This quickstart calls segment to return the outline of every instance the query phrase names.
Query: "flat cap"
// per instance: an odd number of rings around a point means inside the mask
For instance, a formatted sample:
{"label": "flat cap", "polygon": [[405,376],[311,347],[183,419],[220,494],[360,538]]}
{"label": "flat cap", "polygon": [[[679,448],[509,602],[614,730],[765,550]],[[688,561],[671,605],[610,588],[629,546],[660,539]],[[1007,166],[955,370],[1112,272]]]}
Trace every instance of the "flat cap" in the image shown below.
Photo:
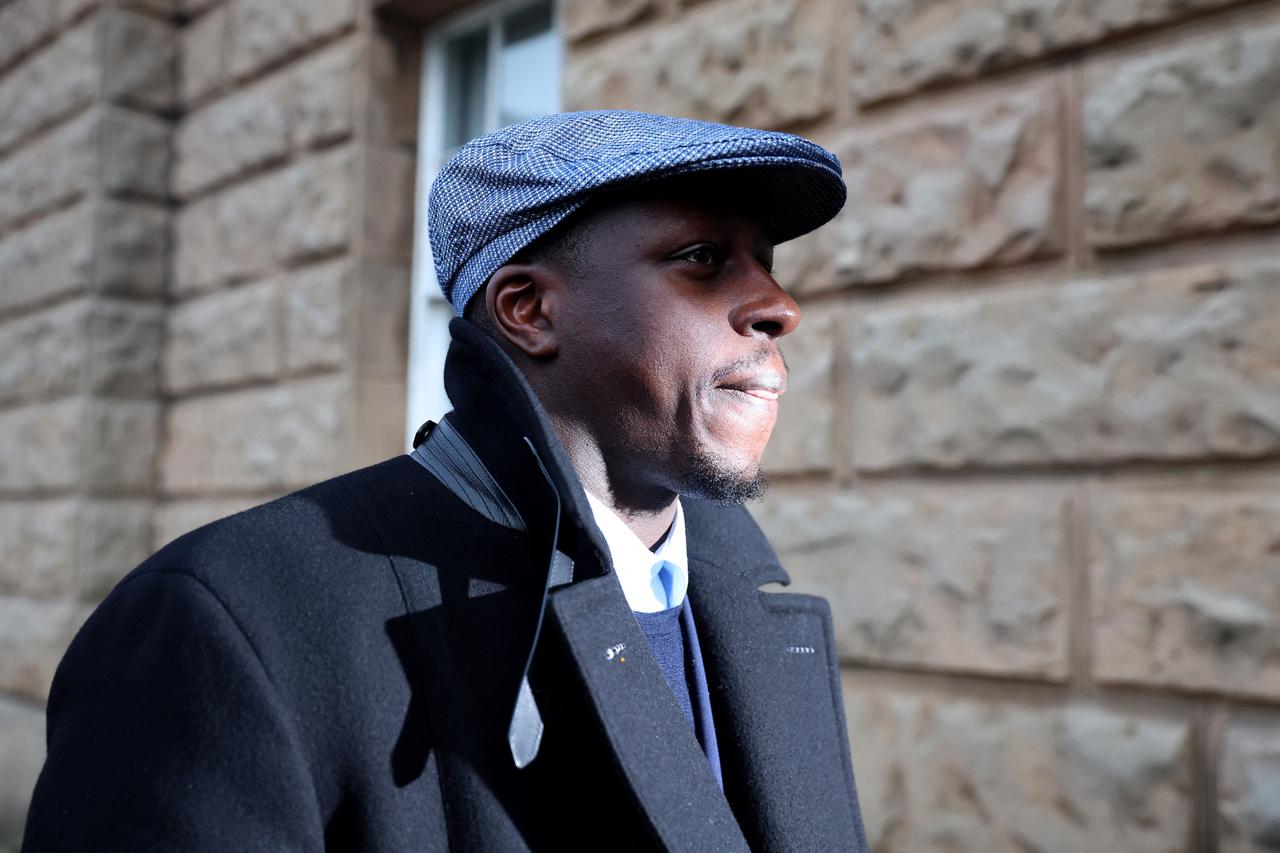
{"label": "flat cap", "polygon": [[439,285],[460,316],[468,302],[497,269],[600,193],[673,176],[727,169],[750,170],[762,199],[759,207],[764,225],[775,245],[808,232],[834,218],[847,196],[838,159],[822,147],[795,135],[636,112],[607,110],[553,114],[512,125],[465,144],[441,169],[429,192],[428,233]]}

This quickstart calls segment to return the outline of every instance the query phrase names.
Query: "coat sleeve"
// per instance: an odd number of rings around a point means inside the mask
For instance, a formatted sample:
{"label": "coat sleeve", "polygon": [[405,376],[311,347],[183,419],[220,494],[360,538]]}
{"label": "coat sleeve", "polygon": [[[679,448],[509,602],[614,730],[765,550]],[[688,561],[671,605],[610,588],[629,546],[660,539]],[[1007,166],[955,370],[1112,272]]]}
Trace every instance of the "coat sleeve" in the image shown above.
{"label": "coat sleeve", "polygon": [[48,707],[47,758],[33,795],[22,848],[30,853],[79,850],[292,851],[324,849],[324,828],[314,786],[295,723],[248,638],[212,590],[189,574],[152,570],[125,580],[97,609],[73,642],[55,676]]}

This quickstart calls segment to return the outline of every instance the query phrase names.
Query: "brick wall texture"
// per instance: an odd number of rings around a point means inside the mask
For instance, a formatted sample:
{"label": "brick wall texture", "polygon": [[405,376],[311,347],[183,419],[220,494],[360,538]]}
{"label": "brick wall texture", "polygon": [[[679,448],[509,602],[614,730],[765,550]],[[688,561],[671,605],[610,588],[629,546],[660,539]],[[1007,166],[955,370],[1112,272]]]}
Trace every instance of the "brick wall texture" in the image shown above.
{"label": "brick wall texture", "polygon": [[[832,600],[856,775],[875,851],[1267,851],[1280,843],[1280,0],[561,0],[564,106],[637,108],[802,132],[839,153],[852,192],[843,213],[824,230],[778,249],[778,278],[798,297],[806,318],[786,347],[793,377],[767,461],[775,488],[754,510],[800,589]],[[43,706],[56,662],[86,615],[117,579],[154,549],[195,526],[401,449],[422,23],[390,20],[373,0],[0,0],[0,851],[15,847],[43,747]]]}

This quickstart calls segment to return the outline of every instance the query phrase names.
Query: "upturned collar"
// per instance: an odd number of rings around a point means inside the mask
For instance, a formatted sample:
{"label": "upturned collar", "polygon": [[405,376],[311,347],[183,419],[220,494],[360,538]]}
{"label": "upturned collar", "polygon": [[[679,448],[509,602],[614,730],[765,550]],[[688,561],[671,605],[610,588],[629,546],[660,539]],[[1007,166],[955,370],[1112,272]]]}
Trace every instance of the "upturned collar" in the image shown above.
{"label": "upturned collar", "polygon": [[[554,501],[548,498],[548,480],[559,496],[562,547],[575,561],[575,578],[612,572],[606,541],[596,526],[583,488],[547,413],[517,366],[489,335],[469,321],[455,317],[448,326],[452,337],[445,364],[445,387],[455,408],[445,417],[468,442],[513,501],[532,532],[557,526],[548,513]],[[538,464],[545,468],[545,478]]]}

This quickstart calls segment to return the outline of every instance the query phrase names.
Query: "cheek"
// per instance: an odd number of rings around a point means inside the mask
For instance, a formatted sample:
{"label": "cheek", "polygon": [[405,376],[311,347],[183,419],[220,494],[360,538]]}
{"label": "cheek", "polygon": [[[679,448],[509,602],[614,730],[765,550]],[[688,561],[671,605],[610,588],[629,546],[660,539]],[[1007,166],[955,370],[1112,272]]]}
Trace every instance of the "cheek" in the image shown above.
{"label": "cheek", "polygon": [[579,341],[565,352],[566,365],[578,388],[582,405],[599,411],[605,423],[611,423],[633,435],[638,430],[659,435],[682,426],[680,413],[689,383],[683,380],[683,354],[680,347],[668,340],[652,337],[647,329],[619,329],[602,324],[588,340]]}

